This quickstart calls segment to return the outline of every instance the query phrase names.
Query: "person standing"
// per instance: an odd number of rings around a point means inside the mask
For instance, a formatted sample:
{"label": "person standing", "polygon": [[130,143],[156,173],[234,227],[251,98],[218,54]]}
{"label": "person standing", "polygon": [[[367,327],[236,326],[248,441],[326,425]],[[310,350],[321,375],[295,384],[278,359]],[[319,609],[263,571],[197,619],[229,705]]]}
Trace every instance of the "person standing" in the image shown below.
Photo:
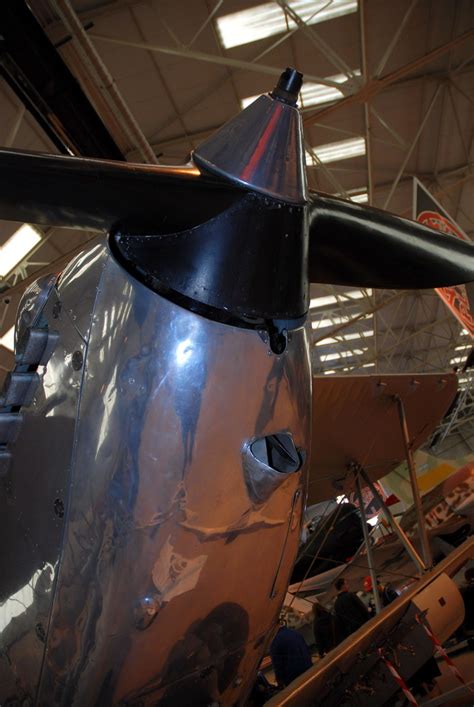
{"label": "person standing", "polygon": [[333,613],[324,608],[324,607],[316,601],[313,606],[313,630],[315,643],[320,659],[339,644],[344,638],[344,632],[339,618]]}
{"label": "person standing", "polygon": [[296,630],[288,628],[282,620],[280,626],[270,646],[270,654],[277,684],[281,688],[285,687],[296,678],[312,666],[312,663],[310,651],[304,639]]}
{"label": "person standing", "polygon": [[338,592],[334,607],[334,612],[340,621],[345,633],[345,638],[360,628],[363,624],[369,620],[370,616],[368,609],[361,600],[355,593],[349,591],[348,581],[342,578],[338,578],[335,583],[335,587]]}

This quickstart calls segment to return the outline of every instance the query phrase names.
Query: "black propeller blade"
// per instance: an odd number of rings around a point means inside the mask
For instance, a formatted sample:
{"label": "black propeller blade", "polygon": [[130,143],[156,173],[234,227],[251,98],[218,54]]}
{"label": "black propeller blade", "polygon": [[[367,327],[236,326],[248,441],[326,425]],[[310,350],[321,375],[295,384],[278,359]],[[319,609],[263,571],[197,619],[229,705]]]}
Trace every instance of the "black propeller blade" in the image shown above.
{"label": "black propeller blade", "polygon": [[114,228],[124,228],[130,233],[173,233],[199,225],[225,210],[243,195],[243,190],[229,182],[201,173],[194,167],[171,167],[146,165],[6,150],[0,150],[0,218],[37,224],[107,231]]}
{"label": "black propeller blade", "polygon": [[464,241],[439,233],[420,224],[377,209],[366,207],[334,197],[313,194],[310,208],[309,281],[317,283],[395,289],[419,289],[446,286],[474,281],[474,246]]}

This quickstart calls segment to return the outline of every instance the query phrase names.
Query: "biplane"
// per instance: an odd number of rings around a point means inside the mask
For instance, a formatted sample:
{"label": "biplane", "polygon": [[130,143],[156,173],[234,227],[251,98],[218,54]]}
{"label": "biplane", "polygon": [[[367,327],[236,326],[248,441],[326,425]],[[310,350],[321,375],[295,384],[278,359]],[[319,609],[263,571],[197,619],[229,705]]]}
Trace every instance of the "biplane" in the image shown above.
{"label": "biplane", "polygon": [[[273,91],[261,97],[197,148],[188,166],[166,167],[0,150],[0,217],[11,220],[97,230],[99,236],[61,271],[31,284],[20,302],[15,333],[15,367],[6,379],[0,402],[1,528],[2,533],[0,703],[59,705],[244,704],[276,626],[297,552],[305,503],[344,492],[363,469],[370,481],[392,441],[375,435],[370,449],[339,448],[337,460],[326,457],[316,435],[335,435],[346,405],[323,420],[312,414],[311,377],[306,328],[309,282],[396,288],[447,286],[474,280],[474,247],[385,212],[307,190],[301,124],[296,104],[302,76],[288,68]],[[346,382],[344,395],[356,408],[367,386],[389,416],[397,416],[397,398],[415,420],[420,389],[429,391],[428,416],[436,417],[449,402],[456,383],[452,375],[404,379],[400,386],[392,379]],[[316,380],[313,395],[316,403],[327,393],[326,381]],[[398,604],[384,622],[390,628],[403,610]],[[448,607],[441,617],[459,610],[454,600]],[[415,426],[412,437],[423,437],[426,431]],[[359,422],[362,426],[365,412],[361,402]]]}

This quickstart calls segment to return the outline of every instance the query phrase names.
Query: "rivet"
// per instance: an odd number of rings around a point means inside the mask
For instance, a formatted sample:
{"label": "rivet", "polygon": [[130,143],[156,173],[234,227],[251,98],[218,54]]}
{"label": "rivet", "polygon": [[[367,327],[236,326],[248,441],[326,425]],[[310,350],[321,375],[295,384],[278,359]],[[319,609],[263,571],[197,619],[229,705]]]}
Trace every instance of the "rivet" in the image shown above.
{"label": "rivet", "polygon": [[60,518],[64,518],[64,504],[62,500],[58,498],[56,498],[54,502],[54,511],[56,515]]}
{"label": "rivet", "polygon": [[62,306],[61,302],[56,302],[53,307],[52,310],[52,315],[54,319],[57,319],[59,317],[61,310]]}
{"label": "rivet", "polygon": [[83,356],[82,351],[78,350],[73,353],[72,358],[72,365],[73,369],[77,371],[81,369],[83,365]]}

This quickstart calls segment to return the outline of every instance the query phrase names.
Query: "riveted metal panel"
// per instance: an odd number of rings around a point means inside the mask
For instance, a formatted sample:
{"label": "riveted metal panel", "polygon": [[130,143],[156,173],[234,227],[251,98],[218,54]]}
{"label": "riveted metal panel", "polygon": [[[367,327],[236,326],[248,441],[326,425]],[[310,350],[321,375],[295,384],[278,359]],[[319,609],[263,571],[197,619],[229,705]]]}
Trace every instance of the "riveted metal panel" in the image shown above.
{"label": "riveted metal panel", "polygon": [[255,504],[248,494],[241,455],[246,441],[258,436],[289,430],[297,447],[308,451],[310,422],[310,371],[305,330],[290,331],[287,351],[280,357],[273,356],[258,333],[212,322],[164,300],[131,277],[111,260],[107,262],[94,312],[81,401],[68,523],[40,692],[41,703],[72,705],[126,703],[200,704],[200,699],[228,704],[243,700],[255,676],[256,668],[276,624],[299,541],[306,467],[288,476],[263,503]]}
{"label": "riveted metal panel", "polygon": [[[58,332],[58,340],[48,363],[37,368],[37,382],[30,405],[21,408],[21,421],[16,440],[10,440],[9,449],[11,456],[9,467],[0,484],[0,525],[2,533],[2,544],[0,582],[0,703],[7,704],[10,699],[22,704],[34,704],[48,635],[49,620],[60,556],[68,497],[73,444],[83,370],[75,370],[72,364],[74,353],[80,352],[85,356],[86,344],[65,314],[61,314],[61,301],[68,287],[51,288],[45,280],[48,291],[46,301],[41,303],[43,323]],[[87,253],[84,257],[83,289],[91,288],[95,294],[100,271],[92,258],[86,268]],[[41,298],[41,292],[35,294]]]}

